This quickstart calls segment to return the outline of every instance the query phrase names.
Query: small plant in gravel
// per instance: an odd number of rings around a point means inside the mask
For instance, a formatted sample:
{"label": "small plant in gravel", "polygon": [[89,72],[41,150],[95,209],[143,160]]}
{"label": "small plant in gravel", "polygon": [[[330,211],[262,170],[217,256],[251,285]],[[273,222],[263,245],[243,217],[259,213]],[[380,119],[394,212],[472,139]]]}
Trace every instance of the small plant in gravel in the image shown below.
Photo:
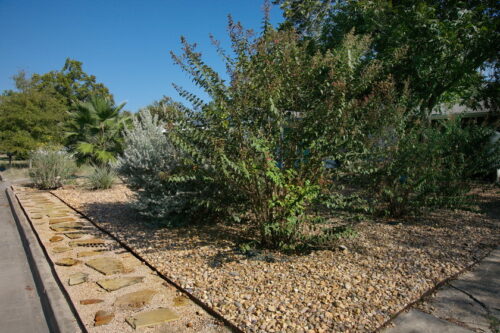
{"label": "small plant in gravel", "polygon": [[87,178],[87,183],[90,189],[96,190],[99,189],[107,189],[111,188],[115,181],[117,176],[116,170],[111,166],[94,166],[92,171]]}
{"label": "small plant in gravel", "polygon": [[36,187],[40,189],[55,189],[60,187],[72,176],[76,169],[75,159],[73,155],[64,150],[59,150],[51,148],[37,149],[30,155],[31,165],[29,172],[30,177]]}

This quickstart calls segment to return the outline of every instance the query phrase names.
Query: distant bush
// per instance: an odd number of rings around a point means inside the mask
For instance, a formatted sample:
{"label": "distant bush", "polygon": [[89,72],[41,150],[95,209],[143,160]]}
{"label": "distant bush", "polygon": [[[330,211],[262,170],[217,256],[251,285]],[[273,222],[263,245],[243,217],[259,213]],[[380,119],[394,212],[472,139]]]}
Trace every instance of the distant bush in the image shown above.
{"label": "distant bush", "polygon": [[107,189],[111,188],[114,183],[117,176],[117,172],[113,167],[109,166],[94,166],[92,173],[88,177],[87,181],[90,188],[95,190],[100,189]]}
{"label": "distant bush", "polygon": [[382,154],[378,155],[379,161],[372,166],[377,170],[370,176],[369,183],[375,198],[376,210],[380,211],[387,215],[396,217],[412,213],[417,213],[423,208],[445,208],[460,207],[468,202],[467,193],[470,189],[470,180],[488,174],[494,166],[498,166],[500,154],[499,147],[491,145],[489,141],[493,130],[484,127],[475,125],[461,125],[460,121],[453,121],[449,120],[430,126],[416,127],[402,131],[398,137],[393,143],[386,146]]}
{"label": "distant bush", "polygon": [[76,168],[75,161],[73,155],[63,150],[45,149],[38,149],[31,154],[30,158],[32,166],[29,171],[30,177],[37,188],[44,189],[54,189],[62,186],[67,179],[75,172]]}

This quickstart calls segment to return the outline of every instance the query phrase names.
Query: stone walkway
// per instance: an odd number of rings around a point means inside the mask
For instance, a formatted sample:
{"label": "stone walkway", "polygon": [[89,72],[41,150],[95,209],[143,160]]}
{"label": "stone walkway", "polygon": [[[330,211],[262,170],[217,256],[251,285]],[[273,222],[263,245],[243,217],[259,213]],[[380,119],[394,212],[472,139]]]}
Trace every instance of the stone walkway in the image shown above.
{"label": "stone walkway", "polygon": [[229,332],[228,329],[174,287],[166,282],[153,271],[112,239],[109,238],[92,224],[49,193],[19,187],[15,189],[16,195],[28,216],[50,259],[54,263],[56,272],[67,291],[81,319],[89,332],[122,332],[133,331],[140,328],[142,332]]}
{"label": "stone walkway", "polygon": [[0,233],[2,237],[0,245],[0,332],[23,332],[27,333],[42,332],[50,332],[44,315],[40,299],[38,295],[33,277],[24,248],[5,193],[6,186],[6,182],[0,182]]}
{"label": "stone walkway", "polygon": [[446,333],[487,332],[500,333],[500,249],[496,249],[477,266],[457,279],[450,282],[439,290],[431,297],[418,306],[419,309],[413,309],[398,316],[394,322],[395,326],[384,330],[384,333]]}

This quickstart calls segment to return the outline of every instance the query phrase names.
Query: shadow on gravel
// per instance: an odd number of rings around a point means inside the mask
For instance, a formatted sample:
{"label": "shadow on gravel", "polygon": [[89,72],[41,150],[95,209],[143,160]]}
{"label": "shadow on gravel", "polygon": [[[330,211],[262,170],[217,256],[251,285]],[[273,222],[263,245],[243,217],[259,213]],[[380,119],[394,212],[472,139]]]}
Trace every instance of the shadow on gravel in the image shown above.
{"label": "shadow on gravel", "polygon": [[[412,257],[416,251],[439,261],[448,262],[451,258],[460,257],[460,253],[465,250],[474,258],[479,259],[484,251],[494,249],[500,240],[499,226],[500,218],[500,189],[492,187],[484,187],[474,191],[474,205],[472,210],[439,210],[414,217],[388,221],[381,218],[375,222],[387,231],[383,234],[364,234],[371,244],[379,244],[383,247],[397,246],[399,254],[407,254],[408,257]],[[370,255],[370,248],[355,245],[358,252]],[[492,242],[492,235],[496,235],[496,242]],[[365,221],[359,228],[366,228]]]}
{"label": "shadow on gravel", "polygon": [[121,202],[114,202],[110,203],[94,203],[86,204],[82,209],[85,214],[109,231],[121,239],[127,239],[127,242],[132,242],[136,245],[143,244],[140,249],[147,253],[148,252],[160,250],[187,250],[207,246],[213,246],[232,249],[244,239],[241,235],[241,230],[248,227],[240,224],[235,224],[231,225],[220,223],[205,224],[197,223],[184,226],[172,227],[166,227],[160,223],[155,223],[142,216],[129,204]]}

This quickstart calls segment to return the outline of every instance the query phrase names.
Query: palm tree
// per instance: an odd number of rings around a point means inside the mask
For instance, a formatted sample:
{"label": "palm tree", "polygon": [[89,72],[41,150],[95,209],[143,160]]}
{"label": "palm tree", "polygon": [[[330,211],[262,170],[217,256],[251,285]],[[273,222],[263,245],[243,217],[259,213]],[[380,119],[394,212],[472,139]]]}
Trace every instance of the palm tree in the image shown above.
{"label": "palm tree", "polygon": [[116,107],[110,99],[98,96],[94,96],[85,102],[77,102],[75,111],[71,112],[67,134],[68,146],[76,152],[77,160],[80,164],[86,162],[102,166],[107,165],[116,161],[116,157],[123,149],[122,131],[129,120],[121,111],[125,104],[124,102]]}

